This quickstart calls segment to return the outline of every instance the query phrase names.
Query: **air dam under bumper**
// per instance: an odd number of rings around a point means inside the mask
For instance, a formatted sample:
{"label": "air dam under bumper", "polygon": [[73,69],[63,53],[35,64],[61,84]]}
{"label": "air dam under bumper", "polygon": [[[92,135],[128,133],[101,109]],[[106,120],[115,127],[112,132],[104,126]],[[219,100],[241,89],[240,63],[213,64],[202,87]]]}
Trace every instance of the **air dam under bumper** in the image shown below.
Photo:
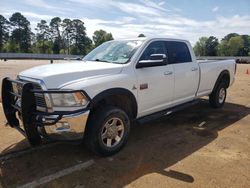
{"label": "air dam under bumper", "polygon": [[[9,125],[14,128],[20,131],[23,135],[27,137],[31,145],[37,145],[41,143],[43,137],[50,138],[54,140],[78,140],[83,138],[84,133],[87,121],[89,114],[89,110],[88,108],[72,111],[43,112],[37,110],[36,106],[36,93],[45,93],[62,92],[67,93],[76,91],[63,90],[57,91],[59,90],[38,90],[34,89],[32,83],[26,82],[22,80],[12,80],[8,78],[4,78],[2,85],[2,102],[4,113]],[[19,92],[13,90],[13,83],[14,85],[18,84],[18,88]]]}

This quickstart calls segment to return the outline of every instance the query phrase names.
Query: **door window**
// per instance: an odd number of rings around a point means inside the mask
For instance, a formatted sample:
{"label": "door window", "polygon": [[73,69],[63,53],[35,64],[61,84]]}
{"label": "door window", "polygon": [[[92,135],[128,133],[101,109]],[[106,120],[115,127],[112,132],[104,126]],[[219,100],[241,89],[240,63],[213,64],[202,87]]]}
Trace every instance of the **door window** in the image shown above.
{"label": "door window", "polygon": [[181,63],[192,62],[192,61],[188,46],[184,42],[168,41],[167,43],[166,41],[167,51],[168,51],[169,63],[175,64],[177,63]]}
{"label": "door window", "polygon": [[165,46],[163,41],[155,41],[151,43],[150,43],[146,49],[144,51],[140,59],[141,60],[150,60],[150,56],[153,54],[166,54]]}

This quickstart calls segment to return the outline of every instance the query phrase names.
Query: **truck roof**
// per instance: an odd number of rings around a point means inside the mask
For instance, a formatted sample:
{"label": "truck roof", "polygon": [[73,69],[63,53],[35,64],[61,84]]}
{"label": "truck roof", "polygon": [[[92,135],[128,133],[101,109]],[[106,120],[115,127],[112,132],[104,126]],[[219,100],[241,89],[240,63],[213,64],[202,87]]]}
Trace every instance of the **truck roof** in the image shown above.
{"label": "truck roof", "polygon": [[115,41],[119,41],[134,40],[146,41],[158,39],[158,40],[162,40],[177,41],[185,42],[189,43],[189,42],[188,40],[180,39],[173,38],[161,37],[139,37],[135,38],[129,38],[119,39],[115,39]]}

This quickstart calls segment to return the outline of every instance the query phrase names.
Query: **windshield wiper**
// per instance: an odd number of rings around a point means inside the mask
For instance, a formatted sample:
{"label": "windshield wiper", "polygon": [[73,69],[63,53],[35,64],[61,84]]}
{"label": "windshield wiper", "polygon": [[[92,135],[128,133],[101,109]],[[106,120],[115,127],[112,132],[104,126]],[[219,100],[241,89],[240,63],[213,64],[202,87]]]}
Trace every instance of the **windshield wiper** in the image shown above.
{"label": "windshield wiper", "polygon": [[93,60],[96,61],[100,61],[102,62],[113,63],[106,60],[98,59]]}

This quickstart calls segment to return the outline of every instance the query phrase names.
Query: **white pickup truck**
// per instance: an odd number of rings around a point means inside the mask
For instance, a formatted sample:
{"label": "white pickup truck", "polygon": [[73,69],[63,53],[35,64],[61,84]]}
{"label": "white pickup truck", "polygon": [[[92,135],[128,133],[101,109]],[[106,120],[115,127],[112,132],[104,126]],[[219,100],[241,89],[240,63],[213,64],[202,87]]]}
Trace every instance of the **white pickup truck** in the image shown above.
{"label": "white pickup truck", "polygon": [[53,64],[35,67],[20,73],[15,80],[8,78],[3,79],[2,90],[2,100],[5,116],[10,126],[16,128],[26,136],[31,145],[37,145],[42,143],[43,139],[48,138],[56,140],[83,140],[90,149],[96,153],[104,156],[111,155],[119,151],[127,142],[131,124],[135,120],[148,120],[169,114],[192,104],[202,96],[209,96],[209,101],[212,107],[219,108],[223,106],[226,98],[226,90],[234,81],[236,69],[235,60],[197,62],[189,41],[163,38],[136,38],[138,39],[115,40],[104,43],[85,56],[82,61]]}

